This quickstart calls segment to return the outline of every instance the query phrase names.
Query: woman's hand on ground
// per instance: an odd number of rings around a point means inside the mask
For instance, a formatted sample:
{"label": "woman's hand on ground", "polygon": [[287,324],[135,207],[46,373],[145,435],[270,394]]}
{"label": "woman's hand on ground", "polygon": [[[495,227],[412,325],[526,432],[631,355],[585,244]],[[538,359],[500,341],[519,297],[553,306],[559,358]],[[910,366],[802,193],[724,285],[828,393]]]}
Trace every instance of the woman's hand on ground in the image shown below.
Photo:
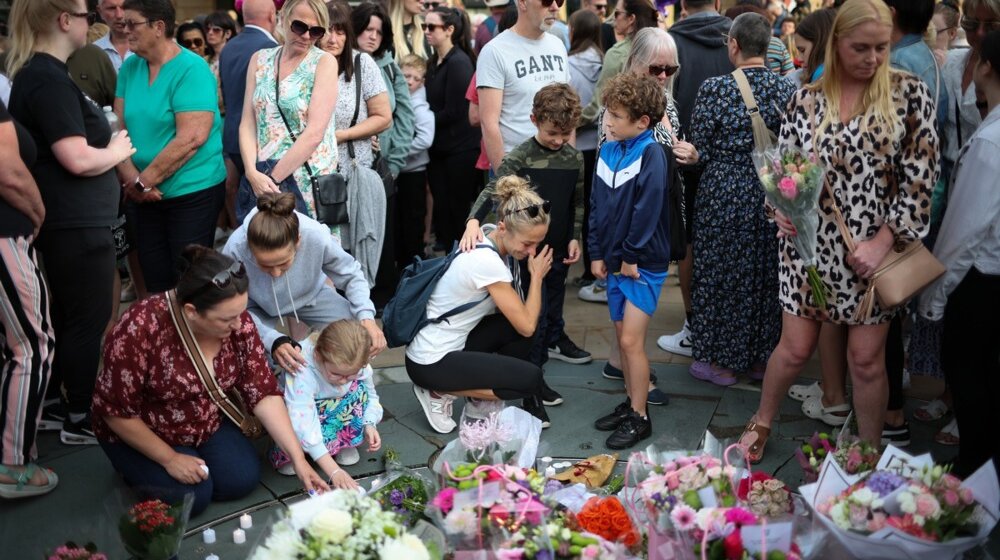
{"label": "woman's hand on ground", "polygon": [[551,269],[553,249],[547,245],[537,251],[535,255],[528,257],[528,269],[532,278],[544,278]]}
{"label": "woman's hand on ground", "polygon": [[603,280],[607,278],[607,270],[605,262],[602,260],[594,260],[591,264],[591,272],[597,279]]}
{"label": "woman's hand on ground", "polygon": [[330,487],[308,463],[303,456],[301,462],[293,464],[297,476],[303,484],[304,489],[310,494],[315,492],[320,493],[329,491]]}
{"label": "woman's hand on ground", "polygon": [[302,367],[306,365],[307,361],[301,353],[300,350],[290,343],[286,343],[279,346],[272,355],[276,363],[285,371],[294,375],[300,371]]}
{"label": "woman's hand on ground", "polygon": [[255,195],[259,197],[266,193],[276,193],[280,192],[280,189],[270,177],[256,170],[247,169],[246,177]]}
{"label": "woman's hand on ground", "polygon": [[372,425],[367,425],[364,430],[365,436],[369,444],[367,450],[370,452],[378,451],[381,447],[381,437],[376,427]]}
{"label": "woman's hand on ground", "polygon": [[353,490],[358,488],[358,484],[353,480],[349,473],[348,473],[338,466],[333,472],[328,474],[330,481],[330,486],[337,489]]}
{"label": "woman's hand on ground", "polygon": [[176,452],[163,466],[171,477],[182,483],[192,485],[197,484],[207,479],[209,475],[207,471],[202,468],[205,464],[205,460],[183,453]]}
{"label": "woman's hand on ground", "polygon": [[370,349],[370,357],[373,357],[382,352],[387,346],[387,342],[383,332],[372,318],[361,321],[362,326],[367,330],[372,340],[372,345]]}
{"label": "woman's hand on ground", "polygon": [[462,252],[470,252],[483,238],[482,231],[478,220],[474,219],[469,219],[466,224],[466,228],[459,243],[459,247]]}
{"label": "woman's hand on ground", "polygon": [[637,264],[628,264],[623,262],[620,271],[621,276],[635,279],[639,279],[640,275],[639,270]]}
{"label": "woman's hand on ground", "polygon": [[793,223],[777,209],[774,214],[774,219],[779,231],[778,236],[779,238],[797,236],[797,231]]}
{"label": "woman's hand on ground", "polygon": [[568,257],[562,260],[563,264],[568,265],[574,264],[580,260],[581,254],[580,243],[574,239],[569,242],[567,250]]}

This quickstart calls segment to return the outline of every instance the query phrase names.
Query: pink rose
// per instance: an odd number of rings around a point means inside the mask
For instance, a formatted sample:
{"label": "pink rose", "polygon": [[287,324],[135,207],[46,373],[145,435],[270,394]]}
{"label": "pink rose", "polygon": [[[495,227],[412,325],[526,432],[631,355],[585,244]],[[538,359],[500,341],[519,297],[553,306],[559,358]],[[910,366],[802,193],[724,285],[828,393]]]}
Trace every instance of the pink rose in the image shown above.
{"label": "pink rose", "polygon": [[926,518],[933,518],[940,510],[940,506],[937,500],[933,496],[926,494],[921,494],[916,497],[916,514]]}
{"label": "pink rose", "polygon": [[967,488],[964,487],[959,489],[960,496],[962,500],[966,505],[974,503],[974,497],[971,491]]}
{"label": "pink rose", "polygon": [[675,472],[667,476],[666,479],[667,488],[670,490],[674,490],[678,488],[679,484],[679,478]]}
{"label": "pink rose", "polygon": [[959,501],[959,496],[957,492],[949,489],[943,493],[943,497],[944,501],[947,506],[952,507],[958,505]]}
{"label": "pink rose", "polygon": [[790,177],[783,177],[779,182],[778,189],[782,196],[789,200],[794,200],[798,195],[798,189],[794,180]]}

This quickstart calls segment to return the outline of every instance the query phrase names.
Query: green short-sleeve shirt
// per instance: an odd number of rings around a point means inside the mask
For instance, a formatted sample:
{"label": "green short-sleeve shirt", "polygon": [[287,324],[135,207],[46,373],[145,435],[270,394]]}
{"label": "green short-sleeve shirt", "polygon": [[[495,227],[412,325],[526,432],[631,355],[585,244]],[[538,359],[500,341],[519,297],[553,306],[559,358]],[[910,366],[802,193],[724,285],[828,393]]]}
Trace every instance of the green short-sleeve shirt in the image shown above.
{"label": "green short-sleeve shirt", "polygon": [[222,153],[222,123],[218,108],[216,80],[206,61],[191,51],[182,48],[179,54],[164,64],[153,83],[149,84],[149,70],[147,61],[139,56],[132,56],[123,62],[118,77],[116,97],[123,98],[125,123],[136,151],[131,160],[140,171],[145,169],[176,136],[175,114],[194,111],[211,111],[214,116],[212,128],[207,140],[185,164],[159,186],[164,198],[173,198],[199,191],[219,184],[225,179],[226,173]]}

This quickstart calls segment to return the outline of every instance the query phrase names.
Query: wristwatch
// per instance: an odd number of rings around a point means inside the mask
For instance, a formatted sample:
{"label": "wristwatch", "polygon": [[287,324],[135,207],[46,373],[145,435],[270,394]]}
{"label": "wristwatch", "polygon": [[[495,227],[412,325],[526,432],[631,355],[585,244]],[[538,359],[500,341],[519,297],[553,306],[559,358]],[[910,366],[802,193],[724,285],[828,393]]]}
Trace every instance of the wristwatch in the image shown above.
{"label": "wristwatch", "polygon": [[141,179],[137,176],[134,181],[133,186],[135,190],[141,193],[147,193],[151,191],[153,187],[148,187],[142,183]]}

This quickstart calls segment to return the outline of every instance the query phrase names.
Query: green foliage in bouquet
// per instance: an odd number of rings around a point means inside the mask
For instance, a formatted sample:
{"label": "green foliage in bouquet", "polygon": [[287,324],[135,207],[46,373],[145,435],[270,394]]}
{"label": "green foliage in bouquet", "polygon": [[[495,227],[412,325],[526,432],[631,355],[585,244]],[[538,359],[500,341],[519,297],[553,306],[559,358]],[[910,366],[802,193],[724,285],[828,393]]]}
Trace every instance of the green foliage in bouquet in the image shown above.
{"label": "green foliage in bouquet", "polygon": [[141,560],[167,560],[176,556],[183,534],[186,522],[185,504],[183,502],[172,506],[158,499],[139,502],[123,515],[119,523],[119,533],[126,551]]}

